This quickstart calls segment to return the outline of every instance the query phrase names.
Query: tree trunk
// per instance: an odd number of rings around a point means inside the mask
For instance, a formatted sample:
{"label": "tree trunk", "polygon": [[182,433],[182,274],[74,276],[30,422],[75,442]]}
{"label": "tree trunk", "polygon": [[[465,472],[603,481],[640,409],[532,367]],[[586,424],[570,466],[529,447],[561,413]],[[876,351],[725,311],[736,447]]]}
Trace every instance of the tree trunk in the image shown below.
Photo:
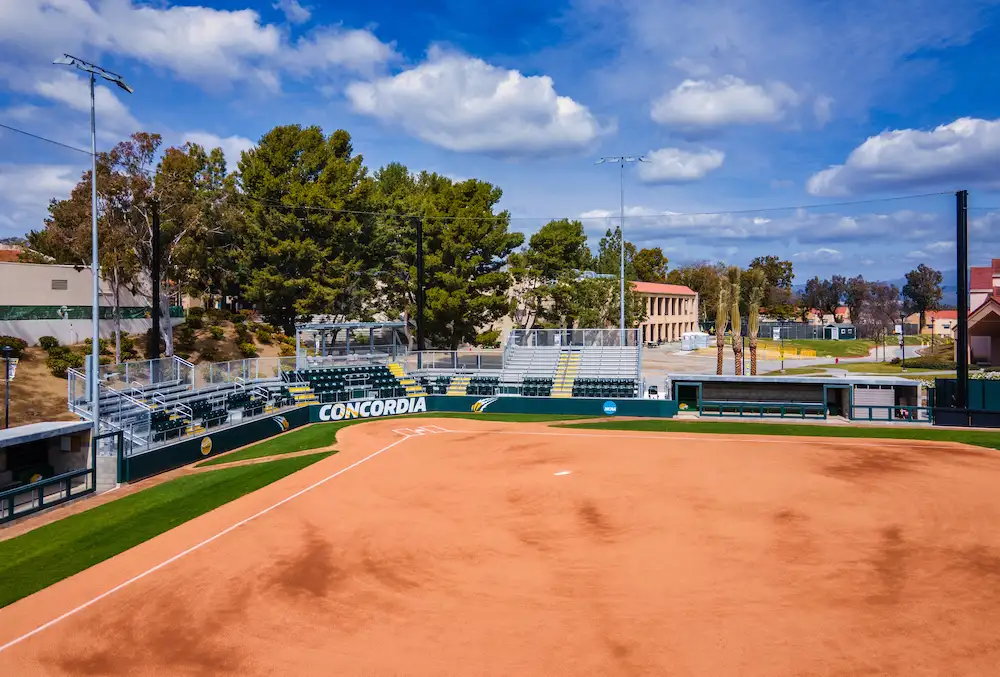
{"label": "tree trunk", "polygon": [[115,331],[115,364],[121,363],[121,325],[120,302],[120,294],[121,288],[119,282],[119,278],[117,269],[115,269],[113,274],[114,294],[114,309]]}
{"label": "tree trunk", "polygon": [[724,330],[720,333],[717,329],[716,333],[717,355],[717,375],[722,375],[723,373],[724,358],[725,338]]}
{"label": "tree trunk", "polygon": [[750,363],[750,375],[757,375],[757,336],[750,336],[749,339]]}
{"label": "tree trunk", "polygon": [[743,353],[742,344],[742,336],[739,334],[734,332],[731,337],[732,341],[732,345],[735,361],[735,368],[734,373],[738,376],[743,374],[742,353]]}

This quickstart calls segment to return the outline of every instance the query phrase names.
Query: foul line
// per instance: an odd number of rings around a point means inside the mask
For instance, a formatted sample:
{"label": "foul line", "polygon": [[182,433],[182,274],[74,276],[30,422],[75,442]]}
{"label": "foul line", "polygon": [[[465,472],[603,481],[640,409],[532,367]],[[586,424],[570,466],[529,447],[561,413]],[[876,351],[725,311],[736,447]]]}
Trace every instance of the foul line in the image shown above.
{"label": "foul line", "polygon": [[[804,436],[793,439],[779,439],[762,435],[749,434],[737,436],[726,436],[714,433],[705,433],[697,435],[678,435],[667,431],[654,435],[603,434],[589,433],[519,431],[509,430],[442,430],[447,433],[520,435],[634,439],[668,441],[676,440],[701,442],[724,441],[770,444],[827,445],[881,448],[887,443],[918,443],[922,445],[937,445],[946,447],[956,445],[978,449],[988,454],[991,450],[959,442],[897,438],[855,438],[851,437],[827,438]],[[880,439],[877,443],[862,440]]]}
{"label": "foul line", "polygon": [[142,579],[193,552],[207,545],[238,528],[268,513],[282,505],[320,486],[411,438],[411,436],[405,436],[342,469],[250,516],[232,525],[210,537],[131,578],[50,621],[19,637],[1,646],[0,653],[84,610],[120,590]]}

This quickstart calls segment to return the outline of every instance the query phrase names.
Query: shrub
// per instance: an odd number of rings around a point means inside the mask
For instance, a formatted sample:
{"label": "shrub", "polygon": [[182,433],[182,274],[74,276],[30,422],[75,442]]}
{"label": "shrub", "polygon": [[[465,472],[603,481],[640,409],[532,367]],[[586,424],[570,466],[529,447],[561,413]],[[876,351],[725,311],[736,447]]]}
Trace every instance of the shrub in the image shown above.
{"label": "shrub", "polygon": [[242,355],[246,358],[251,358],[257,356],[257,350],[256,346],[252,343],[248,342],[242,342],[238,344],[238,348]]}
{"label": "shrub", "polygon": [[66,378],[68,369],[73,368],[80,369],[84,366],[85,360],[84,356],[73,352],[65,348],[58,348],[50,352],[46,362],[46,366],[54,376],[61,378]]}
{"label": "shrub", "polygon": [[194,332],[192,328],[186,324],[182,324],[177,327],[175,334],[175,342],[178,347],[185,350],[190,350],[193,348],[194,340]]}
{"label": "shrub", "polygon": [[212,345],[208,345],[203,348],[200,352],[200,358],[202,361],[211,362],[217,361],[218,355],[218,351],[217,347]]}
{"label": "shrub", "polygon": [[917,357],[919,358],[907,359],[905,363],[906,368],[933,370],[953,370],[957,369],[957,363],[954,361],[945,360],[935,357]]}
{"label": "shrub", "polygon": [[296,352],[295,350],[295,346],[287,343],[281,343],[279,350],[279,356],[294,356]]}
{"label": "shrub", "polygon": [[231,318],[232,325],[237,326],[243,326],[246,321],[245,317],[238,315],[236,315]]}
{"label": "shrub", "polygon": [[900,365],[901,363],[901,358],[899,357],[895,357],[890,360],[890,364],[895,365]]}
{"label": "shrub", "polygon": [[193,319],[202,319],[206,312],[204,307],[193,307],[187,310],[187,314],[188,320]]}
{"label": "shrub", "polygon": [[99,355],[99,362],[103,365],[112,364],[114,360],[113,356],[107,355]]}
{"label": "shrub", "polygon": [[186,324],[195,330],[202,329],[204,325],[204,320],[200,317],[187,317]]}
{"label": "shrub", "polygon": [[495,348],[499,347],[500,332],[496,330],[491,330],[477,335],[475,339],[475,344],[483,348]]}
{"label": "shrub", "polygon": [[245,326],[246,325],[239,324],[235,326],[237,337],[238,343],[252,343],[252,338],[250,333]]}
{"label": "shrub", "polygon": [[255,311],[252,309],[242,309],[238,311],[238,315],[242,317],[247,321],[249,321],[253,319],[255,315]]}
{"label": "shrub", "polygon": [[[114,346],[113,341],[110,339],[99,338],[99,354],[106,354],[108,355],[113,354]],[[91,353],[92,339],[88,337],[85,339],[84,343],[87,353]]]}
{"label": "shrub", "polygon": [[260,322],[262,323],[257,323],[255,331],[259,332],[263,331],[272,334],[276,331],[274,326],[268,323]]}
{"label": "shrub", "polygon": [[272,336],[271,332],[266,331],[262,330],[258,330],[256,334],[258,340],[263,344],[271,344],[272,340]]}
{"label": "shrub", "polygon": [[0,336],[0,349],[8,346],[11,348],[10,357],[16,358],[20,358],[24,350],[27,346],[27,342],[25,340],[12,336],[2,335],[4,336]]}
{"label": "shrub", "polygon": [[219,326],[213,326],[209,328],[209,332],[211,336],[214,340],[219,340],[223,339],[224,335],[224,330]]}
{"label": "shrub", "polygon": [[39,346],[47,352],[53,348],[60,346],[58,339],[54,337],[50,336],[41,336],[38,341]]}
{"label": "shrub", "polygon": [[220,322],[230,319],[231,313],[225,309],[210,309],[205,313],[209,319],[214,322]]}
{"label": "shrub", "polygon": [[279,343],[284,343],[291,342],[294,346],[294,340],[283,332],[278,332],[273,335],[274,340]]}

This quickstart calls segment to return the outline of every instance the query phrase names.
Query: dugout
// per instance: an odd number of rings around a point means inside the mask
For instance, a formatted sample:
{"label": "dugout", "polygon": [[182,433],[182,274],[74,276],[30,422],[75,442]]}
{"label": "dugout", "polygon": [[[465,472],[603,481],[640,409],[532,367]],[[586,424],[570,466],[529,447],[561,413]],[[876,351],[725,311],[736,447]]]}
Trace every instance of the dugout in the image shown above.
{"label": "dugout", "polygon": [[864,377],[748,376],[668,374],[665,386],[667,398],[676,401],[681,411],[696,411],[703,416],[814,418],[842,417],[854,420],[883,421],[929,421],[929,410],[921,405],[921,382],[891,377]]}
{"label": "dugout", "polygon": [[91,446],[92,423],[86,422],[45,422],[0,430],[0,523],[52,506],[94,491],[95,481],[96,456]]}

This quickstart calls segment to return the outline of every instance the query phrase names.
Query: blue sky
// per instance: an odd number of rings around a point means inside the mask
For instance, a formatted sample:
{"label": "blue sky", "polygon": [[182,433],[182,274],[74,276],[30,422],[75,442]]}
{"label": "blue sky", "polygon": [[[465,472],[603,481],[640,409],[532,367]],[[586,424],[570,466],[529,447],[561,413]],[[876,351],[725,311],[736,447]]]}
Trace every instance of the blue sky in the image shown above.
{"label": "blue sky", "polygon": [[[72,71],[49,64],[62,51],[96,61],[124,75],[136,90],[133,96],[103,88],[98,93],[99,146],[105,148],[137,129],[159,132],[171,146],[191,141],[223,147],[234,168],[239,153],[275,124],[298,123],[348,129],[371,169],[393,160],[458,178],[476,177],[500,185],[515,227],[530,233],[548,217],[582,217],[596,240],[618,210],[618,169],[593,163],[604,155],[644,154],[650,162],[626,169],[626,236],[641,246],[662,246],[673,264],[712,258],[743,265],[756,255],[774,254],[794,260],[798,282],[814,274],[863,274],[870,279],[896,278],[922,261],[943,269],[954,267],[954,198],[950,195],[812,209],[726,214],[720,212],[971,190],[973,264],[1000,253],[1000,205],[1000,68],[1000,0],[698,0],[510,0],[500,3],[435,0],[359,3],[340,0],[189,0],[188,4],[131,0],[23,0],[0,3],[0,122],[82,147],[89,143],[87,84]],[[66,196],[89,158],[0,129],[0,237],[39,227],[49,198]]]}

